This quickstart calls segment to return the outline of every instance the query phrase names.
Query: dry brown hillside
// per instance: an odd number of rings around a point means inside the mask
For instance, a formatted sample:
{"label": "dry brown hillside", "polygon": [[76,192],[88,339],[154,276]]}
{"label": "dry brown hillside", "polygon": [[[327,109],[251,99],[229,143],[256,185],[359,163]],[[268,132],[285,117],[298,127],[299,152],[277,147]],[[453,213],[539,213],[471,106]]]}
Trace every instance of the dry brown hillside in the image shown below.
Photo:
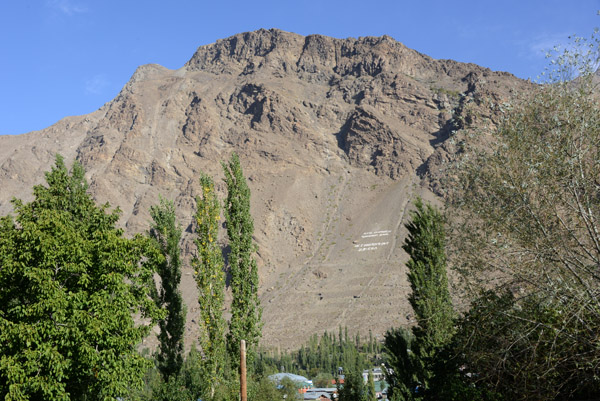
{"label": "dry brown hillside", "polygon": [[[77,158],[84,165],[94,199],[122,208],[122,224],[130,234],[147,230],[150,205],[157,203],[159,194],[175,201],[179,220],[186,232],[185,252],[191,253],[192,220],[201,170],[216,176],[222,191],[220,162],[236,151],[240,156],[251,190],[261,283],[260,296],[264,311],[263,344],[285,348],[297,346],[313,333],[348,325],[350,331],[383,333],[388,327],[409,324],[410,318],[402,243],[405,233],[403,226],[411,200],[417,193],[434,200],[445,165],[453,156],[455,138],[466,123],[481,124],[494,120],[488,104],[500,102],[525,84],[510,74],[448,60],[436,60],[408,48],[388,36],[338,39],[318,35],[304,36],[273,29],[239,34],[199,48],[186,65],[175,71],[156,65],[140,66],[116,98],[90,115],[66,118],[46,129],[18,136],[0,136],[0,214],[10,213],[10,198],[31,199],[31,185],[43,181],[43,172],[49,169],[57,152],[70,162]],[[187,343],[194,341],[197,310],[195,286],[189,267],[184,268],[182,288],[188,307]]]}

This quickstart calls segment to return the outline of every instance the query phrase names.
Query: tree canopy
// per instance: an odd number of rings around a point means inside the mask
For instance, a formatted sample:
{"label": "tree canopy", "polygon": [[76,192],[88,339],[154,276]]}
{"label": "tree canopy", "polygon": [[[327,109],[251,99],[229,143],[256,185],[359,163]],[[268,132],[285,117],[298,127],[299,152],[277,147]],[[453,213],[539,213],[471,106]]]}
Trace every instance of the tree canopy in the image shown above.
{"label": "tree canopy", "polygon": [[462,335],[469,340],[465,346],[467,358],[481,381],[487,381],[511,399],[552,399],[558,396],[565,398],[577,392],[584,396],[586,389],[599,390],[600,342],[597,334],[600,330],[600,162],[600,108],[597,97],[596,73],[598,41],[580,53],[576,48],[580,41],[556,60],[557,70],[551,74],[551,80],[513,102],[502,106],[506,116],[494,134],[495,146],[491,149],[466,149],[460,164],[459,179],[452,212],[457,217],[453,239],[453,260],[472,289],[485,292],[480,297],[476,291],[472,310],[466,317]]}
{"label": "tree canopy", "polygon": [[128,240],[115,226],[120,214],[119,209],[108,212],[109,204],[98,207],[88,194],[83,168],[76,162],[68,172],[62,157],[57,156],[55,166],[46,175],[46,185],[34,186],[34,200],[28,203],[13,199],[15,217],[8,216],[0,218],[0,350],[0,397],[9,400],[47,399],[58,400],[80,399],[105,400],[124,395],[130,385],[140,384],[148,362],[137,353],[136,346],[149,331],[149,324],[135,324],[133,313],[149,321],[161,315],[150,298],[148,282],[153,274],[150,261],[160,259],[141,235]]}
{"label": "tree canopy", "polygon": [[429,204],[424,204],[421,198],[417,198],[414,204],[415,208],[410,214],[411,220],[405,225],[409,233],[402,248],[410,255],[406,265],[408,269],[408,280],[412,290],[409,296],[409,301],[414,311],[417,325],[412,328],[412,333],[403,328],[387,331],[385,341],[389,370],[387,376],[390,383],[390,396],[402,401],[421,398],[435,374],[434,370],[435,360],[439,351],[450,342],[454,333],[454,321],[455,315],[450,296],[446,269],[445,238],[444,218],[438,210]]}
{"label": "tree canopy", "polygon": [[160,332],[158,336],[160,343],[157,358],[158,367],[166,382],[171,377],[176,377],[179,373],[183,364],[183,347],[185,323],[185,309],[179,287],[181,279],[181,262],[179,245],[181,238],[181,228],[176,224],[174,203],[161,197],[158,205],[151,206],[150,212],[153,222],[149,233],[163,256],[162,260],[157,267],[157,271],[160,277],[160,291],[154,294],[155,301],[160,308],[164,307],[167,312],[167,316],[159,321]]}
{"label": "tree canopy", "polygon": [[203,174],[200,179],[202,190],[202,196],[197,198],[197,210],[195,218],[197,225],[197,238],[195,242],[198,252],[192,263],[195,270],[196,280],[199,295],[198,300],[200,308],[200,320],[199,324],[201,331],[199,342],[205,357],[202,364],[203,379],[208,397],[213,397],[216,387],[222,383],[225,374],[226,358],[226,346],[225,335],[226,323],[223,317],[225,284],[224,263],[221,249],[218,242],[218,233],[221,207],[212,178]]}
{"label": "tree canopy", "polygon": [[261,323],[262,310],[258,296],[258,269],[253,255],[256,249],[253,239],[254,226],[250,211],[250,190],[246,182],[238,156],[235,152],[228,163],[222,163],[228,192],[225,204],[226,223],[230,249],[228,256],[229,272],[231,276],[232,301],[231,310],[232,315],[227,336],[227,345],[233,366],[238,366],[240,341],[244,338],[248,345],[248,356],[250,361],[256,351],[256,347],[261,336],[262,321]]}
{"label": "tree canopy", "polygon": [[445,248],[446,244],[444,222],[443,216],[437,209],[418,198],[415,202],[415,210],[411,212],[411,220],[405,225],[409,233],[402,248],[408,253],[410,258],[406,264],[408,268],[408,279],[412,290],[409,296],[409,301],[413,309],[418,324],[414,331],[421,349],[425,353],[429,353],[449,342],[453,334],[453,325],[454,311],[451,300],[448,285]]}

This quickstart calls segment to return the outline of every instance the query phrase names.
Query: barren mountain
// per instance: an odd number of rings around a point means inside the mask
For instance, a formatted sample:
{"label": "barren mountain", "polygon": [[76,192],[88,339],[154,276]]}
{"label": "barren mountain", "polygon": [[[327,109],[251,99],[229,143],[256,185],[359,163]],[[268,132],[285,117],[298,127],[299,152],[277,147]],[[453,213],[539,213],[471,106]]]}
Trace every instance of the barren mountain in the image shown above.
{"label": "barren mountain", "polygon": [[[263,344],[285,348],[297,346],[313,333],[337,329],[338,325],[347,325],[352,332],[383,334],[388,327],[411,324],[411,311],[406,296],[409,290],[401,247],[410,201],[418,194],[433,200],[440,194],[439,179],[444,173],[444,165],[453,158],[455,143],[465,125],[495,123],[490,104],[501,102],[526,84],[510,74],[448,60],[436,60],[408,48],[389,37],[335,39],[318,35],[304,36],[273,29],[239,34],[199,48],[187,64],[175,71],[156,65],[140,66],[116,98],[89,115],[66,118],[46,129],[17,136],[0,136],[0,214],[10,213],[12,196],[30,200],[32,185],[43,181],[43,172],[50,168],[58,152],[70,163],[77,158],[86,169],[91,193],[98,202],[107,202],[123,211],[121,223],[129,234],[148,230],[150,206],[157,203],[159,194],[175,201],[179,221],[186,231],[185,251],[192,255],[193,216],[201,171],[215,175],[220,192],[224,191],[220,161],[228,159],[233,150],[239,154],[251,189],[264,319]],[[188,308],[187,345],[196,338],[197,302],[192,270],[186,265],[181,286]],[[149,338],[146,345],[152,346],[156,340]]]}

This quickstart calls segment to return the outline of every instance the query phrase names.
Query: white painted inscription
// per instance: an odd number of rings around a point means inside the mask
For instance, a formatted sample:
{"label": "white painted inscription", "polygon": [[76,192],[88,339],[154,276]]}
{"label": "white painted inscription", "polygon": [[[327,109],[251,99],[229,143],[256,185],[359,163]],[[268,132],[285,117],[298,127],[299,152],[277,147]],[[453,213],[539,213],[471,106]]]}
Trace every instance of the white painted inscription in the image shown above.
{"label": "white painted inscription", "polygon": [[384,246],[389,244],[389,242],[373,242],[375,243],[357,244],[353,246],[358,249],[359,252],[374,250],[378,249],[379,246]]}
{"label": "white painted inscription", "polygon": [[[353,241],[354,247],[359,252],[370,251],[377,250],[380,246],[384,246],[389,244],[389,242],[380,242],[360,243],[359,244],[357,240]],[[361,239],[368,239],[373,240],[374,238],[387,236],[391,234],[391,230],[382,230],[380,231],[373,231],[365,232],[361,235]]]}
{"label": "white painted inscription", "polygon": [[384,230],[380,231],[376,231],[366,232],[361,235],[361,238],[368,238],[377,237],[388,236],[391,232],[391,230]]}

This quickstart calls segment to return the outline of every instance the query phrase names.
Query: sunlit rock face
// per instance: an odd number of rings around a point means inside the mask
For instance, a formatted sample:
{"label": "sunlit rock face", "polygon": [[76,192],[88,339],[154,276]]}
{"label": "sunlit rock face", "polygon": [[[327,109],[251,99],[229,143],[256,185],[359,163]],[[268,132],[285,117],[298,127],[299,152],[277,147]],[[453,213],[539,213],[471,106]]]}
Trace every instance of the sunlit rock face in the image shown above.
{"label": "sunlit rock face", "polygon": [[[121,225],[128,235],[148,230],[149,209],[161,195],[176,202],[178,219],[185,231],[184,251],[187,256],[181,286],[188,309],[186,340],[188,346],[198,338],[196,289],[188,259],[193,253],[193,219],[201,171],[216,176],[218,190],[224,195],[220,162],[238,152],[251,190],[264,319],[263,345],[286,348],[298,346],[312,334],[347,326],[350,332],[383,334],[388,327],[409,324],[408,284],[401,245],[405,235],[404,225],[411,199],[418,194],[434,201],[445,192],[441,181],[456,153],[455,144],[467,126],[478,127],[498,122],[492,106],[529,85],[509,74],[447,60],[435,60],[408,48],[389,37],[336,39],[319,35],[303,36],[277,30],[260,30],[236,35],[199,48],[179,71],[155,65],[140,66],[116,98],[90,115],[66,118],[46,129],[18,136],[0,136],[0,212],[4,215],[11,211],[10,199],[14,196],[30,201],[32,185],[43,182],[43,172],[50,168],[57,152],[69,162],[78,159],[86,169],[91,192],[96,200],[122,209]],[[157,340],[151,336],[144,344],[153,347]]]}

